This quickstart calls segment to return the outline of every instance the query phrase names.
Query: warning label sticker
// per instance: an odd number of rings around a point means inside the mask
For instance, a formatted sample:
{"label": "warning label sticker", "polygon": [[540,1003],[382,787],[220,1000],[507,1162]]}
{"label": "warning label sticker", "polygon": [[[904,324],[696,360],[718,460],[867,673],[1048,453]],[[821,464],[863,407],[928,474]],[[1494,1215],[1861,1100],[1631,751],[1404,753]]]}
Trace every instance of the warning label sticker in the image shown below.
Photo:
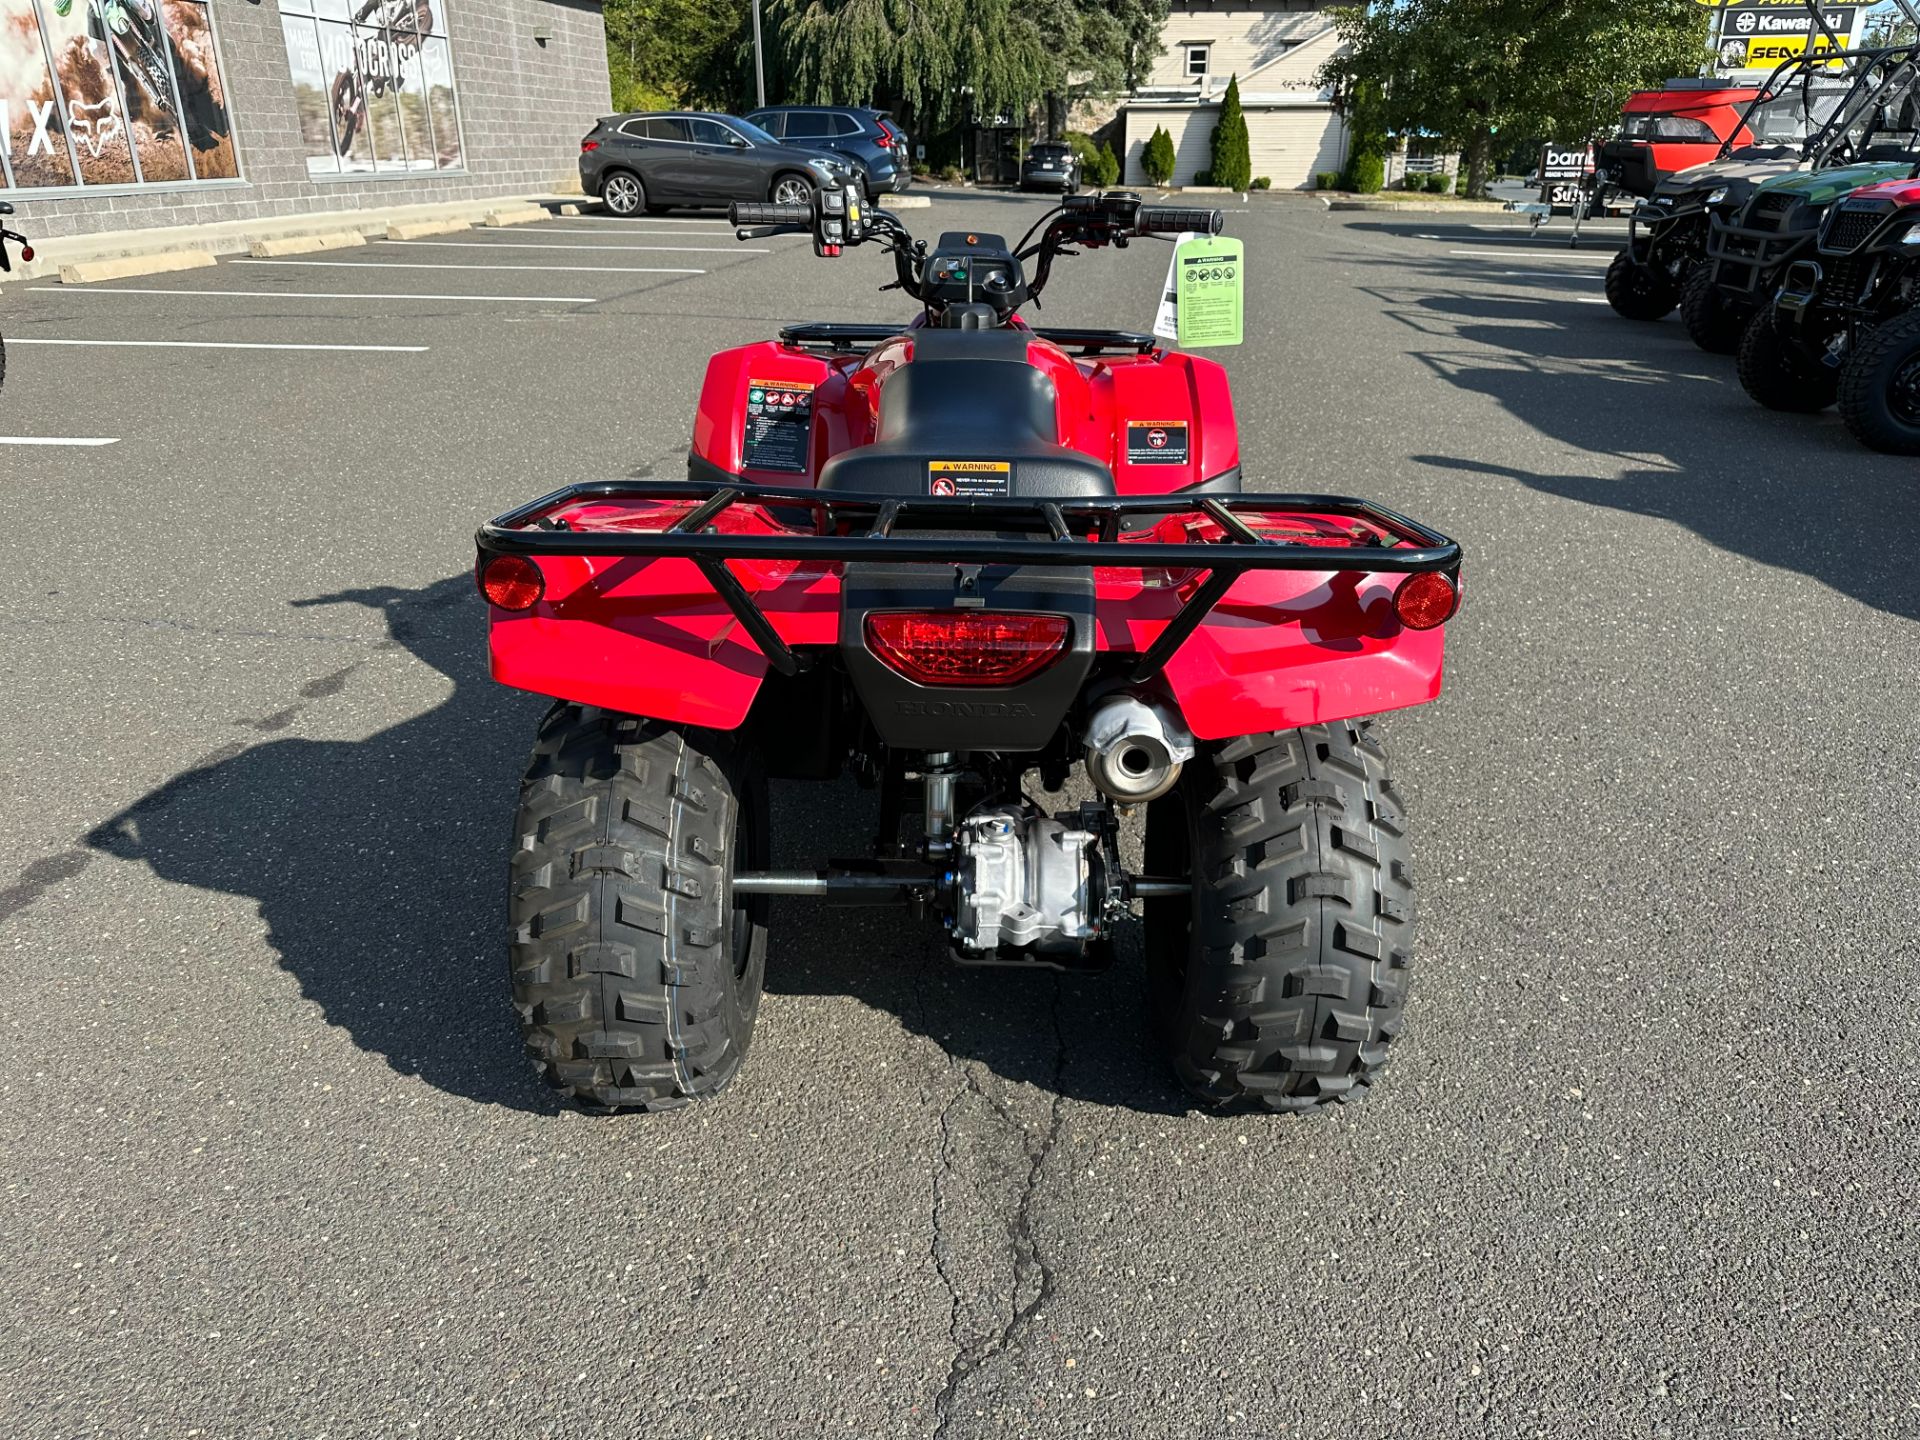
{"label": "warning label sticker", "polygon": [[805,472],[808,462],[813,384],[806,382],[749,379],[742,446],[744,468],[748,469]]}
{"label": "warning label sticker", "polygon": [[1128,463],[1135,465],[1185,465],[1189,459],[1189,432],[1187,422],[1130,421],[1126,428],[1126,456]]}
{"label": "warning label sticker", "polygon": [[933,497],[952,498],[995,498],[1008,496],[1010,492],[1010,463],[1001,461],[956,460],[929,460],[928,465],[928,494]]}

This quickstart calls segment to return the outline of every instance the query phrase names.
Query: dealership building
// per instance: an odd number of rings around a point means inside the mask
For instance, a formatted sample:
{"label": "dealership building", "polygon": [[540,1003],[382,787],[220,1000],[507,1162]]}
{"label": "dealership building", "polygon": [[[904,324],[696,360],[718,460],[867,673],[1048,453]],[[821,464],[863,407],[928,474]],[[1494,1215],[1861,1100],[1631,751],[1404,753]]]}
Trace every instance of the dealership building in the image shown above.
{"label": "dealership building", "polygon": [[398,205],[464,201],[577,187],[578,140],[610,106],[603,20],[598,0],[0,0],[0,197],[13,202],[33,238]]}

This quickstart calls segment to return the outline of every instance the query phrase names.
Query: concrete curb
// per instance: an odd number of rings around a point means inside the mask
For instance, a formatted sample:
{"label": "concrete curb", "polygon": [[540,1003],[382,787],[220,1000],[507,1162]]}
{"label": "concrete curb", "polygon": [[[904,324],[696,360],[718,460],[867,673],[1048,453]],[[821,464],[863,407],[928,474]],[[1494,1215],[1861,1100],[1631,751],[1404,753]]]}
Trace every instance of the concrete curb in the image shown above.
{"label": "concrete curb", "polygon": [[357,230],[342,230],[311,235],[262,238],[252,240],[247,253],[254,258],[266,258],[365,246],[367,237]]}
{"label": "concrete curb", "polygon": [[[145,257],[189,251],[202,252],[209,256],[248,253],[256,241],[354,231],[371,240],[389,237],[397,226],[432,225],[454,230],[467,228],[490,214],[527,210],[532,218],[547,218],[550,211],[540,207],[582,202],[577,198],[548,193],[346,210],[318,211],[294,215],[58,237],[35,241],[36,260],[18,264],[2,280],[25,281],[55,276],[65,266],[118,258]],[[33,235],[32,215],[22,214],[19,228]]]}
{"label": "concrete curb", "polygon": [[1331,211],[1372,211],[1429,214],[1508,214],[1503,203],[1461,200],[1421,202],[1415,201],[1381,201],[1358,199],[1328,199],[1323,202]]}
{"label": "concrete curb", "polygon": [[900,194],[885,197],[873,202],[882,210],[914,209],[931,208],[932,202],[931,196]]}
{"label": "concrete curb", "polygon": [[62,284],[80,284],[212,266],[217,262],[212,254],[197,250],[173,251],[64,263],[58,267],[58,278]]}
{"label": "concrete curb", "polygon": [[511,209],[497,209],[486,214],[480,223],[484,228],[497,228],[544,221],[552,218],[551,212],[539,207],[526,207]]}
{"label": "concrete curb", "polygon": [[433,221],[399,222],[389,225],[386,232],[386,238],[394,240],[408,240],[453,233],[469,231],[473,226],[466,219]]}

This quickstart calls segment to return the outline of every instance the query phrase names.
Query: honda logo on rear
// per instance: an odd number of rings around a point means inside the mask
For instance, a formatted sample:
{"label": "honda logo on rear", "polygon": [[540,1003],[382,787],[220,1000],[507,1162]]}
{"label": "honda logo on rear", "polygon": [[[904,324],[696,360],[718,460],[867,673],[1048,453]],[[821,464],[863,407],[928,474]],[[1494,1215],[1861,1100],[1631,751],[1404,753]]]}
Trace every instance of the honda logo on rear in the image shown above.
{"label": "honda logo on rear", "polygon": [[947,717],[967,719],[1004,718],[1030,718],[1035,714],[1030,705],[1010,702],[981,702],[934,700],[902,700],[896,702],[896,712],[904,716],[925,717]]}

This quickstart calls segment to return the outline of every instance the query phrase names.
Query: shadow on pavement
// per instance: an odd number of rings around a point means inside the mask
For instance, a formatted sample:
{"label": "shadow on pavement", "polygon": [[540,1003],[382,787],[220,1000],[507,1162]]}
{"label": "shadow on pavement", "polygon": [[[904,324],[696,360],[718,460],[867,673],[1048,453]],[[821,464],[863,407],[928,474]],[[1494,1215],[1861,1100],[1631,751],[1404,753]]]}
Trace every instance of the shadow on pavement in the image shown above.
{"label": "shadow on pavement", "polygon": [[[327,1020],[398,1071],[470,1100],[544,1112],[559,1108],[523,1058],[511,1008],[504,955],[505,886],[513,792],[542,702],[495,686],[485,674],[483,622],[464,573],[416,591],[387,588],[342,592],[295,605],[362,604],[383,612],[391,637],[381,648],[402,648],[452,682],[452,693],[436,707],[358,741],[266,740],[183,773],[90,833],[89,848],[143,863],[170,882],[255,899],[274,950]],[[1108,977],[1057,980],[1051,972],[962,971],[948,965],[931,932],[894,911],[845,911],[790,902],[776,908],[768,987],[774,994],[847,995],[894,1015],[960,1060],[979,1060],[1004,1077],[1101,1103],[1177,1113],[1185,1108],[1171,1080],[1145,1058],[1142,988],[1137,956]],[[873,827],[871,800],[848,784],[776,786],[775,823],[791,863],[825,858],[815,844],[863,844]],[[763,1041],[738,1083],[753,1086],[756,1072],[793,1061]],[[353,666],[304,687],[308,702],[351,688]],[[291,724],[298,705],[242,727],[270,731]]]}
{"label": "shadow on pavement", "polygon": [[1672,521],[1718,548],[1809,577],[1889,614],[1920,619],[1920,588],[1911,561],[1920,543],[1920,483],[1910,461],[1877,455],[1857,444],[1832,413],[1811,417],[1773,413],[1753,403],[1739,386],[1731,358],[1696,350],[1675,321],[1647,324],[1622,320],[1604,306],[1569,303],[1556,297],[1496,296],[1479,292],[1397,298],[1389,312],[1424,337],[1410,353],[1447,384],[1486,396],[1544,436],[1624,468],[1616,475],[1556,474],[1439,455],[1414,455],[1425,464],[1510,478],[1536,490],[1597,507]]}

